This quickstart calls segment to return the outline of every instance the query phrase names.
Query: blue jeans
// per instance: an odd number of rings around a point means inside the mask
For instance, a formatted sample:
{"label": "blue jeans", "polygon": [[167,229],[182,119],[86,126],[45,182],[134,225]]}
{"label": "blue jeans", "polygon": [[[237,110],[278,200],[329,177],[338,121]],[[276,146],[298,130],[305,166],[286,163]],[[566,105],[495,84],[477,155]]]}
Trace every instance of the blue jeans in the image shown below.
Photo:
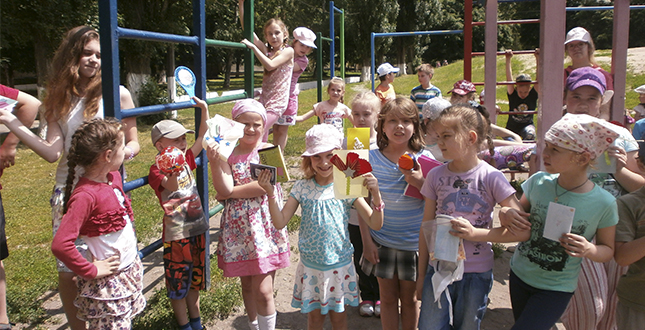
{"label": "blue jeans", "polygon": [[478,330],[486,310],[488,295],[492,287],[493,281],[493,275],[492,270],[481,273],[464,273],[461,281],[455,282],[448,286],[453,307],[453,326],[450,326],[450,319],[448,303],[446,294],[443,292],[440,299],[441,309],[438,303],[434,302],[434,296],[432,283],[431,279],[434,273],[433,266],[428,266],[428,270],[424,280],[421,309],[419,323],[419,329],[424,330]]}

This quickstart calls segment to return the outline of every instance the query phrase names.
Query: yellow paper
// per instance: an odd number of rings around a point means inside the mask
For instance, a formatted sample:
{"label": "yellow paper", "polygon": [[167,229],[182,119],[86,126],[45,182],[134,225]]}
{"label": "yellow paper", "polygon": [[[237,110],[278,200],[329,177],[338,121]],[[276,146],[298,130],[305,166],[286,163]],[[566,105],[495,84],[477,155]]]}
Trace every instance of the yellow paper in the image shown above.
{"label": "yellow paper", "polygon": [[369,149],[370,143],[370,128],[365,127],[361,128],[347,128],[347,150],[354,150]]}
{"label": "yellow paper", "polygon": [[[336,166],[333,166],[334,184],[334,193],[336,199],[342,199],[364,197],[368,197],[368,190],[364,185],[363,187],[364,178],[360,177],[355,178],[347,177],[344,172],[340,171]],[[334,150],[333,153],[337,155],[346,164],[347,153],[352,152],[357,153],[361,159],[369,160],[369,152],[368,148],[363,150]]]}

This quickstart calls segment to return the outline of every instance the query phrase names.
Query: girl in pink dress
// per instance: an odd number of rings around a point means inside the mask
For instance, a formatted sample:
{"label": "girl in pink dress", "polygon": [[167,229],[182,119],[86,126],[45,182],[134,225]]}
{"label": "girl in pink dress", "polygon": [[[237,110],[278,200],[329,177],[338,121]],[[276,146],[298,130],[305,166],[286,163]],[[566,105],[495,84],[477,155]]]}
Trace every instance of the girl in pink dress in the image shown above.
{"label": "girl in pink dress", "polygon": [[[275,329],[276,315],[273,294],[273,282],[276,270],[289,266],[289,247],[286,229],[277,230],[272,223],[266,193],[251,176],[249,163],[259,163],[258,150],[266,145],[262,140],[267,114],[262,104],[252,99],[243,99],[236,103],[232,111],[233,119],[245,125],[244,135],[226,162],[221,160],[217,143],[207,150],[215,190],[218,192],[217,199],[226,199],[226,205],[221,218],[221,232],[217,249],[218,265],[223,271],[225,277],[241,277],[243,298],[251,329]],[[276,193],[281,199],[281,190],[278,186]]]}

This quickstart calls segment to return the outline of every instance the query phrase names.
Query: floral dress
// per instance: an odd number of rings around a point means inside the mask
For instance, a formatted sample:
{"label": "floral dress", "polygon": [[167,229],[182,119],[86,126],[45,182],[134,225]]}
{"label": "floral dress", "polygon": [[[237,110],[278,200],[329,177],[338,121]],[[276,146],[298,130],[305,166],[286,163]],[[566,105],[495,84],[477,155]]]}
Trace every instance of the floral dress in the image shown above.
{"label": "floral dress", "polygon": [[[236,199],[228,199],[221,217],[220,226],[221,232],[217,249],[218,259],[218,266],[224,271],[224,276],[229,277],[247,276],[263,274],[279,269],[288,267],[290,254],[287,232],[286,228],[279,230],[274,227],[270,215],[267,195],[257,197]],[[231,168],[235,186],[246,184],[253,181],[250,174],[250,163],[259,163],[259,156],[256,149],[252,152],[244,155],[233,155],[229,157],[228,162]],[[281,189],[277,185],[276,190],[277,198],[282,199]]]}
{"label": "floral dress", "polygon": [[[268,112],[272,112],[276,113],[280,116],[284,113],[287,108],[289,101],[291,81],[293,72],[293,61],[289,61],[271,71],[265,71],[262,86],[262,93],[259,100],[264,106]],[[266,55],[272,57],[272,52]]]}

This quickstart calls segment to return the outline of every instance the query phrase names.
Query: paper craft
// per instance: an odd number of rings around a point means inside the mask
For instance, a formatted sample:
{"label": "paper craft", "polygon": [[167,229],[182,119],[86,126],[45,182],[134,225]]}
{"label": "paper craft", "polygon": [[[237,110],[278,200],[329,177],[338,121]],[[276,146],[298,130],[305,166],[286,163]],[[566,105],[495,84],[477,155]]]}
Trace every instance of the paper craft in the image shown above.
{"label": "paper craft", "polygon": [[0,109],[6,110],[13,111],[14,107],[17,102],[18,101],[7,97],[5,97],[0,95]]}
{"label": "paper craft", "polygon": [[570,232],[575,214],[575,208],[552,202],[550,202],[548,207],[544,230],[543,237],[555,241],[559,241],[563,234]]}
{"label": "paper craft", "polygon": [[345,149],[352,150],[356,150],[369,149],[370,143],[370,128],[365,127],[363,128],[347,128],[347,148]]}
{"label": "paper craft", "polygon": [[271,147],[260,149],[258,152],[260,159],[261,164],[272,166],[276,168],[277,174],[277,182],[286,182],[290,180],[289,174],[279,144]]}
{"label": "paper craft", "polygon": [[364,197],[368,197],[368,189],[363,184],[364,180],[361,175],[372,171],[372,169],[369,163],[369,150],[333,150],[334,155],[331,161],[333,163],[334,187],[335,198],[342,199]]}
{"label": "paper craft", "polygon": [[277,181],[277,171],[276,167],[267,165],[250,163],[250,172],[252,179],[257,181],[260,174],[263,170],[267,170],[271,171],[271,175],[270,184],[275,185]]}
{"label": "paper craft", "polygon": [[219,115],[215,115],[214,117],[207,120],[206,123],[208,127],[202,142],[204,149],[216,143],[219,143],[219,153],[220,157],[223,161],[227,161],[233,150],[237,145],[238,139],[244,136],[244,131],[245,125]]}
{"label": "paper craft", "polygon": [[[418,163],[421,168],[424,179],[430,170],[438,166],[443,165],[443,163],[439,161],[435,160],[424,155],[417,158]],[[413,186],[408,184],[405,189],[404,195],[424,200],[424,196],[420,193],[419,189]]]}

